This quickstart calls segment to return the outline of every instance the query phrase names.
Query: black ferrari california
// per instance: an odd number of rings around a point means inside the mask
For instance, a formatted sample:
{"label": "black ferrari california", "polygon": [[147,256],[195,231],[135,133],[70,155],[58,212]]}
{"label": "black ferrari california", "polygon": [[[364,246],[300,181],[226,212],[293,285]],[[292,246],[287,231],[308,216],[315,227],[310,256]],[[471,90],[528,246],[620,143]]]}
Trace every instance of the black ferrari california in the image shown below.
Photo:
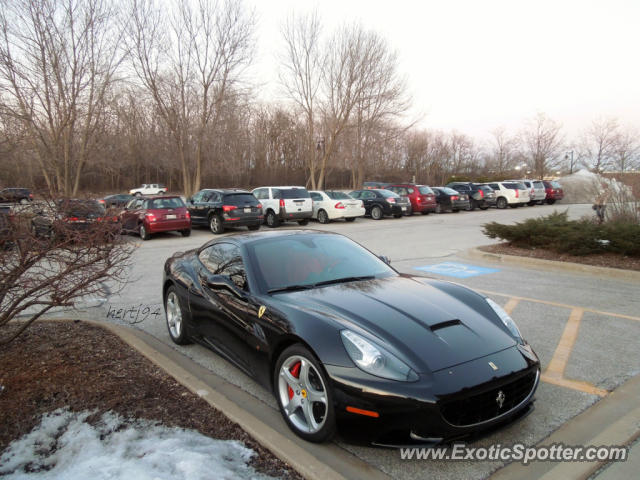
{"label": "black ferrari california", "polygon": [[340,425],[342,431],[366,433],[367,440],[378,445],[432,444],[454,440],[512,421],[530,410],[541,370],[538,358],[508,314],[490,299],[457,284],[397,273],[387,262],[342,235],[308,230],[291,230],[234,235],[214,240],[197,249],[172,256],[164,266],[163,294],[168,328],[172,340],[179,345],[195,341],[216,351],[273,391],[285,421],[296,434],[309,441],[320,442],[329,439]]}

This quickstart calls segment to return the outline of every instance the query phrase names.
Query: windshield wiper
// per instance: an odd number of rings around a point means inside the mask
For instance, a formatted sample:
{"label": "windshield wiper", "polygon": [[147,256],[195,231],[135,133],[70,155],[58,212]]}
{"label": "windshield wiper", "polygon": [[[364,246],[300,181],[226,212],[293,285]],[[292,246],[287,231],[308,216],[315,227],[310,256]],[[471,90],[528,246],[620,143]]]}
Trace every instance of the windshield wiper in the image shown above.
{"label": "windshield wiper", "polygon": [[297,291],[302,290],[311,289],[315,287],[315,284],[306,284],[302,285],[292,285],[270,289],[266,292],[269,293],[273,293],[289,291]]}
{"label": "windshield wiper", "polygon": [[315,283],[314,286],[320,286],[334,284],[351,282],[356,281],[376,279],[376,275],[365,275],[363,276],[354,276],[338,278],[330,280],[323,281]]}

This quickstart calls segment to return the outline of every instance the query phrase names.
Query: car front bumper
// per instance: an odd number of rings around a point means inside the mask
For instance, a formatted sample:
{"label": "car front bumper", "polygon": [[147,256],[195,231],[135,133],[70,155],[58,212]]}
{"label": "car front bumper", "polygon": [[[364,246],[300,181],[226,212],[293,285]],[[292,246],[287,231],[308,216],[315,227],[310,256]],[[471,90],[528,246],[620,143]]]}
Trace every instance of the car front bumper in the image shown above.
{"label": "car front bumper", "polygon": [[[513,347],[501,352],[427,375],[421,375],[417,382],[401,382],[376,378],[356,368],[349,368],[325,365],[334,389],[334,402],[340,430],[343,435],[377,445],[394,446],[414,444],[437,444],[474,436],[512,421],[530,411],[540,375],[540,367],[535,352],[528,356],[522,354],[519,347]],[[488,365],[488,358],[500,367],[495,373]]]}

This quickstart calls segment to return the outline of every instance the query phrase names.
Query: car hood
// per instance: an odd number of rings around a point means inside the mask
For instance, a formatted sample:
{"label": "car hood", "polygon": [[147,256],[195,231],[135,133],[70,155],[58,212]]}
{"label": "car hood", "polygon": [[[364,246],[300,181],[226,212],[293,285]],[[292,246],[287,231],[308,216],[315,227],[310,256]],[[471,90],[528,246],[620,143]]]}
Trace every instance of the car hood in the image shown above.
{"label": "car hood", "polygon": [[337,322],[337,326],[372,335],[374,340],[407,361],[420,373],[433,372],[492,354],[515,345],[516,341],[498,325],[500,321],[483,297],[468,289],[450,283],[411,277],[395,276],[386,278],[340,284],[308,290],[278,294],[272,297],[293,308],[307,311]]}

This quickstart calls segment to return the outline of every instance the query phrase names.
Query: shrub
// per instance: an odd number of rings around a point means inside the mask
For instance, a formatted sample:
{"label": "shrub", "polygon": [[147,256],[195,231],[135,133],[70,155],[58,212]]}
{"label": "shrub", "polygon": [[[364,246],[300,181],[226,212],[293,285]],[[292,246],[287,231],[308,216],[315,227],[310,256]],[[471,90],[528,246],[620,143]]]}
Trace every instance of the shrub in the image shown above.
{"label": "shrub", "polygon": [[632,222],[617,221],[600,224],[595,223],[589,219],[569,220],[566,212],[555,212],[548,216],[530,219],[511,225],[500,224],[493,222],[483,225],[483,233],[491,238],[499,238],[506,241],[511,245],[523,248],[542,248],[561,253],[568,253],[574,255],[586,255],[607,252],[611,252],[628,256],[640,256],[640,225]]}

